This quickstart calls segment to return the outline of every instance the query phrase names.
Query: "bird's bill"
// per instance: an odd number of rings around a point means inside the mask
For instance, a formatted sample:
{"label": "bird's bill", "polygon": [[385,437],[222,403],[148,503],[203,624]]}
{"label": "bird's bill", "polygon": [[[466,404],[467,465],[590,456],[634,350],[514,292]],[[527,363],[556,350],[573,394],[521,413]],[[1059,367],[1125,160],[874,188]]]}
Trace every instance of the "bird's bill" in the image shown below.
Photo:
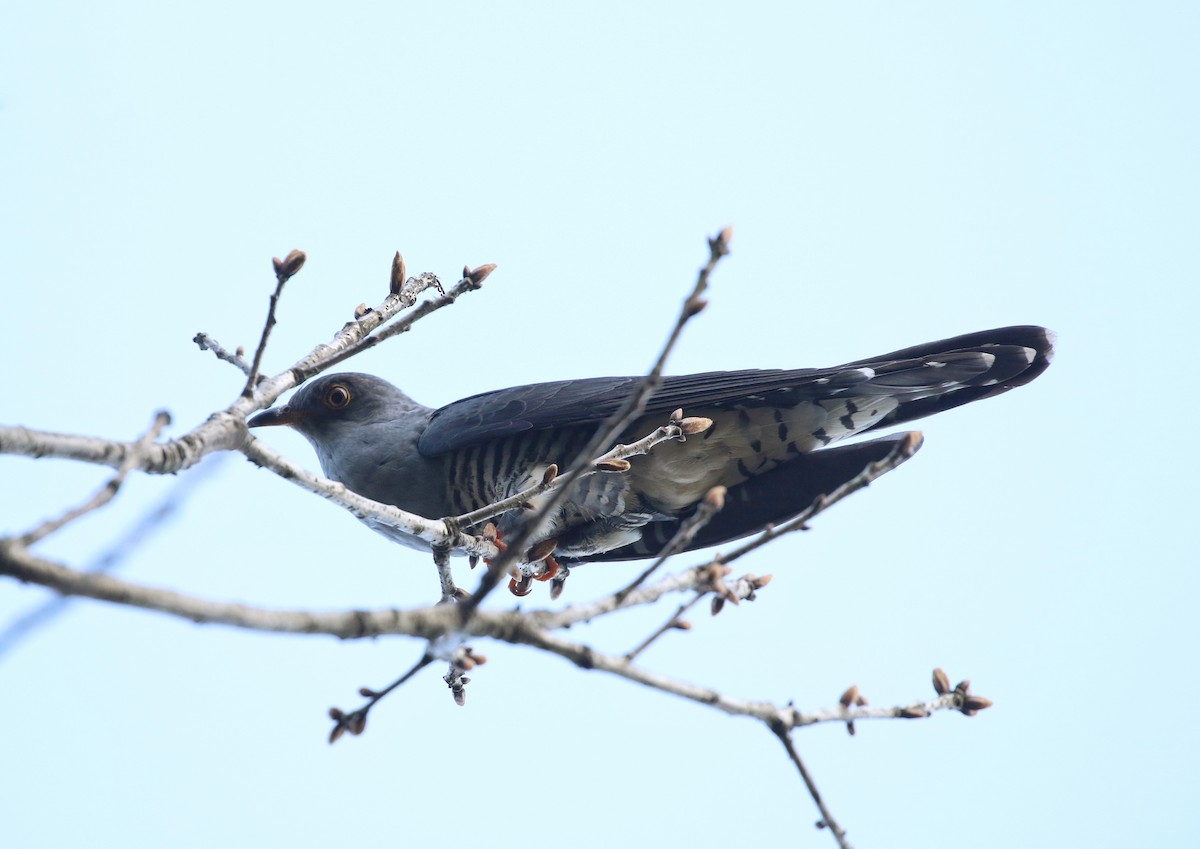
{"label": "bird's bill", "polygon": [[288,406],[269,409],[258,413],[246,421],[247,427],[278,426],[295,424],[300,420],[300,416]]}

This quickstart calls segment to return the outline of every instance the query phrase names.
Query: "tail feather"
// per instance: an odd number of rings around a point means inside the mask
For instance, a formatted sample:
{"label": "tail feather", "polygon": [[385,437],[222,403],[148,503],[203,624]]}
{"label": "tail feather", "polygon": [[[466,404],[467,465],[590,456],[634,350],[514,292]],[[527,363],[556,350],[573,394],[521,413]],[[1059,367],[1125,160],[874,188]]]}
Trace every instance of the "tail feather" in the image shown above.
{"label": "tail feather", "polygon": [[[846,368],[873,368],[877,375],[869,382],[885,392],[889,387],[896,389],[899,406],[863,432],[893,426],[1000,394],[1032,381],[1049,366],[1053,353],[1053,335],[1044,328],[1035,326],[1015,326],[978,332],[896,351],[866,360],[846,364]],[[912,388],[929,379],[931,367],[944,371],[947,379],[928,386],[929,392],[912,392]]]}

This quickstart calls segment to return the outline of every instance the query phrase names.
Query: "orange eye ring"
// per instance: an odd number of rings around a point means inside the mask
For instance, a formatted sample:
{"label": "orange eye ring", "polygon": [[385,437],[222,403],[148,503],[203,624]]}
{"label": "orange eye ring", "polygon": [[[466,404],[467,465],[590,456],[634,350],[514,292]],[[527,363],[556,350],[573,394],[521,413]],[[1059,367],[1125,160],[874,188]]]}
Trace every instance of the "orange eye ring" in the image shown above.
{"label": "orange eye ring", "polygon": [[349,386],[343,383],[335,383],[326,389],[323,398],[323,402],[327,408],[334,410],[341,410],[348,406],[351,400],[351,392]]}

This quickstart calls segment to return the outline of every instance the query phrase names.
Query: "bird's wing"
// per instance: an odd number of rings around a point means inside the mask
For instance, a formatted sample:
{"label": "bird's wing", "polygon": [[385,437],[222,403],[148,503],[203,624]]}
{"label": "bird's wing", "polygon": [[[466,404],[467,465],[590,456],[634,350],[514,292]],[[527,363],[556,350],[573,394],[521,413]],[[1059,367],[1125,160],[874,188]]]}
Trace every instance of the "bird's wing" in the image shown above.
{"label": "bird's wing", "polygon": [[[899,402],[896,408],[870,429],[896,424],[996,394],[1034,379],[1048,364],[1051,344],[1046,331],[1039,327],[1013,327],[968,334],[826,369],[728,371],[666,377],[647,405],[646,413],[651,415],[681,408],[689,415],[703,415],[706,410],[792,405],[835,397],[893,397]],[[472,396],[437,410],[419,441],[420,453],[432,456],[529,431],[578,426],[597,426],[615,413],[642,378],[610,377],[526,385]]]}

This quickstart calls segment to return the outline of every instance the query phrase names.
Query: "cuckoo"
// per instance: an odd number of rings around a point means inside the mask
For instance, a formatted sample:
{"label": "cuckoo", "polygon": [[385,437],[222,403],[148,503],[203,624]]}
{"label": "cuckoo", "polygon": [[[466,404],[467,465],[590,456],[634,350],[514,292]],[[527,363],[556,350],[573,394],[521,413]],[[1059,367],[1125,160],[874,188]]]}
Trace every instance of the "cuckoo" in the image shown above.
{"label": "cuckoo", "polygon": [[[713,486],[727,487],[725,505],[693,539],[689,549],[721,544],[793,516],[891,451],[906,433],[830,447],[841,440],[906,422],[999,394],[1032,380],[1049,366],[1052,338],[1043,327],[1015,326],[962,335],[828,368],[785,370],[742,370],[664,377],[641,415],[616,442],[628,442],[646,435],[677,409],[713,421],[702,433],[657,445],[646,455],[631,457],[628,470],[594,471],[577,479],[555,510],[537,527],[528,548],[563,564],[642,558],[658,554]],[[326,375],[303,386],[286,405],[262,412],[248,420],[248,426],[289,425],[311,441],[325,475],[364,496],[428,518],[463,515],[538,484],[551,463],[564,470],[595,432],[639,386],[639,377],[607,377],[527,385],[483,393],[434,409],[420,404],[383,379],[359,372]],[[495,519],[501,537],[518,526],[527,507],[512,510]],[[372,526],[401,543],[424,548],[425,543],[394,528]]]}

